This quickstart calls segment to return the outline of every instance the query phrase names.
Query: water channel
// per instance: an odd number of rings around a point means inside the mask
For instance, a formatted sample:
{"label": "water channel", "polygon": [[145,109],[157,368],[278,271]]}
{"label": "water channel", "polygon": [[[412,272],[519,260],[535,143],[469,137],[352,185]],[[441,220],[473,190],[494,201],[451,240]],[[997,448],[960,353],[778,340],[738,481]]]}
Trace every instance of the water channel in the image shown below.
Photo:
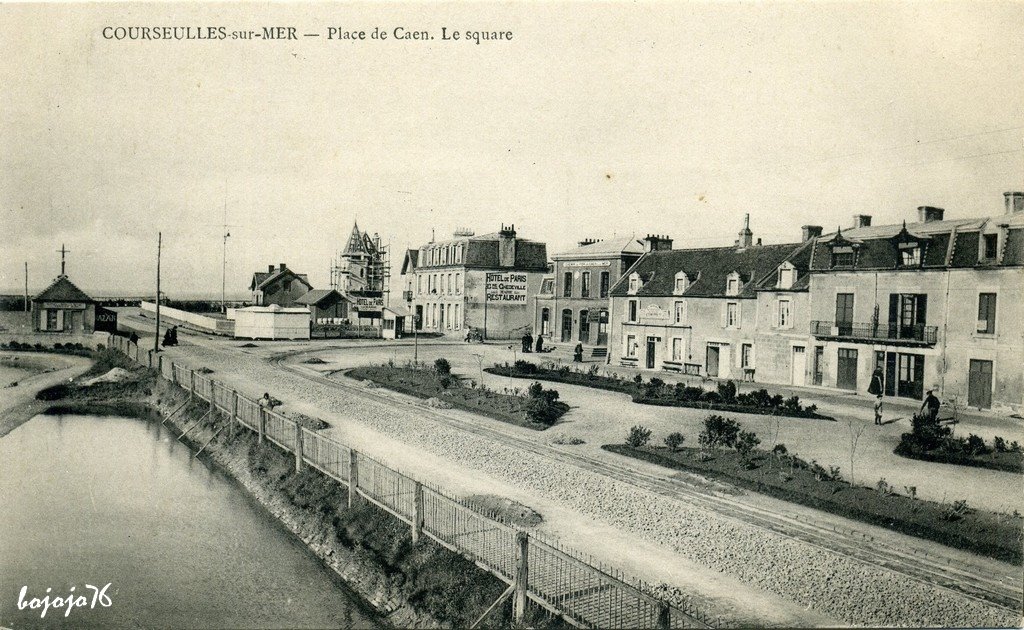
{"label": "water channel", "polygon": [[[371,611],[305,548],[228,478],[194,458],[166,427],[129,418],[86,416],[37,416],[0,440],[0,626],[17,628],[50,626],[216,628],[323,627],[380,628]],[[94,593],[86,584],[101,588],[108,583],[109,608],[96,596],[95,608],[84,606],[48,610],[44,619],[40,609],[18,609],[19,593],[27,586],[25,601],[81,593],[92,603]]]}

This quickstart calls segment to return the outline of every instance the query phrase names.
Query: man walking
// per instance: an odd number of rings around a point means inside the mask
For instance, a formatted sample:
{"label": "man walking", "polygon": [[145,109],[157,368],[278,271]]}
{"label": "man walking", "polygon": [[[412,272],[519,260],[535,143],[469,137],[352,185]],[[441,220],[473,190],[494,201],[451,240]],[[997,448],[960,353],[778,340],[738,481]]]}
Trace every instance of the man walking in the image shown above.
{"label": "man walking", "polygon": [[929,420],[935,422],[939,413],[940,403],[939,399],[935,397],[932,390],[928,390],[926,397],[923,402],[921,409],[922,412],[926,412]]}

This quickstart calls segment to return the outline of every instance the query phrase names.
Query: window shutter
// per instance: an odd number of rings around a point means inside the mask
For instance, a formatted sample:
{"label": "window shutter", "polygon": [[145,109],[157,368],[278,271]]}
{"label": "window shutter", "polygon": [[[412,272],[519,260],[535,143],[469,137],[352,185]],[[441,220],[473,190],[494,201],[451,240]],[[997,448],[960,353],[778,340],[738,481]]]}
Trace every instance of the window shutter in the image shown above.
{"label": "window shutter", "polygon": [[39,324],[39,328],[42,332],[47,330],[47,319],[48,311],[45,309],[41,309],[39,312],[40,320]]}
{"label": "window shutter", "polygon": [[899,294],[890,294],[889,299],[889,312],[888,321],[890,325],[895,325],[899,320]]}
{"label": "window shutter", "polygon": [[728,323],[727,316],[728,318],[728,302],[722,304],[721,321],[722,328],[727,327]]}
{"label": "window shutter", "polygon": [[916,322],[918,325],[922,325],[926,324],[927,302],[927,294],[920,294],[917,296],[916,309]]}
{"label": "window shutter", "polygon": [[57,315],[56,330],[60,331],[64,331],[64,310],[57,310]]}

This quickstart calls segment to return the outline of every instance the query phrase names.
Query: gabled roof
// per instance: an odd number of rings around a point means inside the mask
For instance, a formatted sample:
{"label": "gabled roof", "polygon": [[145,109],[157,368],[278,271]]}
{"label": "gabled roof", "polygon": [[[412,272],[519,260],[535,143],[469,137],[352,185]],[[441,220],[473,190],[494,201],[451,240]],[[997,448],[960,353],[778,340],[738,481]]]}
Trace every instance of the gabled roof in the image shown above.
{"label": "gabled roof", "polygon": [[577,258],[610,257],[617,257],[623,255],[642,255],[645,250],[643,242],[632,236],[597,241],[563,252],[552,255],[553,260]]}
{"label": "gabled roof", "polygon": [[334,289],[314,289],[296,299],[295,302],[299,304],[312,305],[316,305],[325,301],[329,298],[332,298],[336,301],[344,299],[341,293]]}
{"label": "gabled roof", "polygon": [[411,249],[407,249],[403,262],[401,270],[401,275],[406,275],[418,266],[419,250]]}
{"label": "gabled roof", "polygon": [[33,298],[32,301],[76,302],[92,303],[94,301],[70,281],[64,274],[56,278],[49,286]]}
{"label": "gabled roof", "polygon": [[348,240],[341,255],[363,254],[367,254],[362,232],[358,229],[358,224],[354,223],[353,227]]}
{"label": "gabled roof", "polygon": [[311,290],[313,286],[309,283],[307,274],[298,274],[286,267],[285,269],[278,269],[273,272],[255,272],[250,286],[250,290],[261,290],[265,287],[289,275],[303,283]]}
{"label": "gabled roof", "polygon": [[[645,254],[611,289],[612,297],[624,297],[628,295],[629,277],[635,273],[640,275],[642,285],[636,296],[674,296],[674,283],[676,274],[681,271],[691,278],[697,277],[681,295],[699,297],[754,297],[759,280],[775,271],[777,267],[807,245],[806,243],[752,246],[744,248],[730,247],[655,251]],[[738,296],[726,295],[727,279],[734,271],[752,280],[743,285]]]}

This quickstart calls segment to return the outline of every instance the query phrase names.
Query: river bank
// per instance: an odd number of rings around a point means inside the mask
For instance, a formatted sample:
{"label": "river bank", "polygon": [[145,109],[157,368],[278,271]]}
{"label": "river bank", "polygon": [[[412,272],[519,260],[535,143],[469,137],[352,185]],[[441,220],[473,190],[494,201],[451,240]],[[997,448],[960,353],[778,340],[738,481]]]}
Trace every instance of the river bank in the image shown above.
{"label": "river bank", "polygon": [[0,438],[39,413],[47,407],[47,403],[36,400],[36,395],[39,391],[81,376],[94,364],[90,358],[80,356],[31,352],[16,352],[2,351],[0,355],[0,363],[7,368],[2,371],[5,376],[0,382]]}
{"label": "river bank", "polygon": [[[166,423],[178,435],[188,432],[182,440],[230,476],[253,500],[268,511],[344,581],[347,586],[368,602],[387,623],[400,627],[469,627],[506,589],[506,585],[471,562],[426,539],[413,545],[408,526],[372,505],[360,502],[348,510],[346,488],[311,468],[295,473],[294,459],[268,443],[260,445],[254,435],[214,413],[207,416],[208,408],[202,401],[188,402],[188,394],[156,377],[155,371],[129,366],[134,379],[119,383],[104,383],[90,387],[63,386],[44,391],[43,398],[51,398],[50,410],[68,413],[114,412]],[[491,627],[511,625],[509,605],[494,610],[485,625]],[[558,624],[555,620],[540,616],[529,621],[533,626]],[[122,367],[115,355],[101,360],[102,367]]]}

